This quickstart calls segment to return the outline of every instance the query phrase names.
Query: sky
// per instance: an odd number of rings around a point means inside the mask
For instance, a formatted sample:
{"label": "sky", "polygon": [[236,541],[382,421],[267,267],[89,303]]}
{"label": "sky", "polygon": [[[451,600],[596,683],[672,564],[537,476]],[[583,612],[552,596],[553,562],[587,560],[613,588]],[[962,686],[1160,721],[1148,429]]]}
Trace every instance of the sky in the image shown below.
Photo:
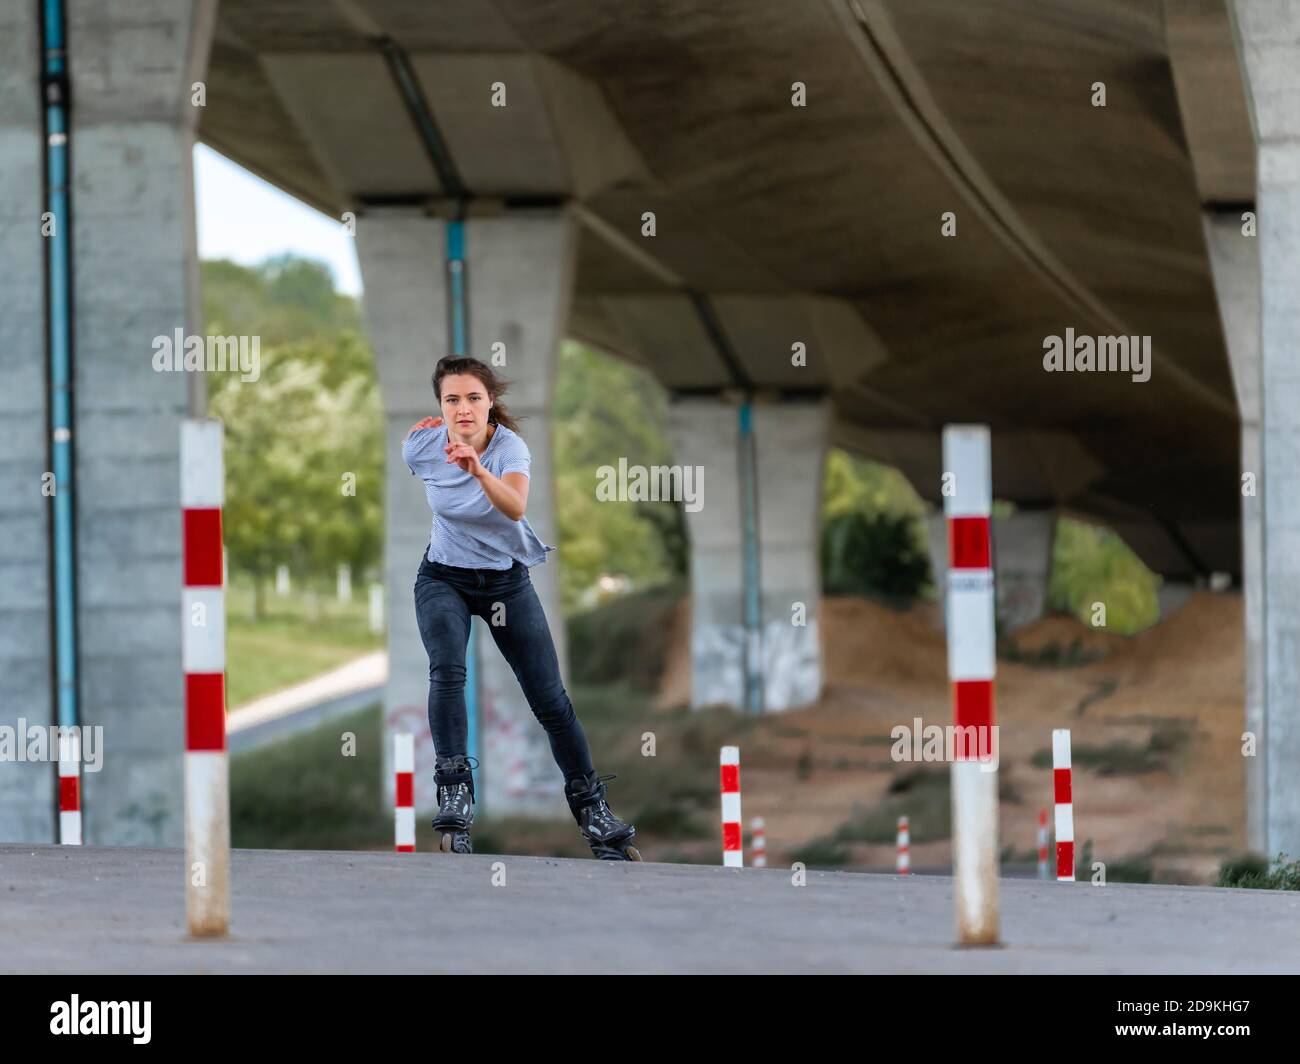
{"label": "sky", "polygon": [[250,266],[272,256],[286,252],[322,261],[332,270],[338,290],[359,296],[362,287],[353,238],[346,233],[340,220],[328,217],[275,188],[202,144],[194,149],[198,246],[201,259],[225,258]]}

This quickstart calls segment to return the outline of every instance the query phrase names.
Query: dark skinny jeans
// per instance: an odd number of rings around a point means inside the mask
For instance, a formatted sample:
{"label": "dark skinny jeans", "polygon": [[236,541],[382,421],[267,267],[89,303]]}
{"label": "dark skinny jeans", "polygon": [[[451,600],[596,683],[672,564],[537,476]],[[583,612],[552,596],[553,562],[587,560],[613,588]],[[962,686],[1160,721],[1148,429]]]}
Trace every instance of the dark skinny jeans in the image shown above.
{"label": "dark skinny jeans", "polygon": [[424,554],[414,588],[417,620],[429,661],[428,721],[438,758],[467,754],[466,651],[473,614],[484,619],[499,650],[511,667],[531,709],[547,733],[553,756],[567,782],[594,773],[586,736],[561,680],[558,661],[546,618],[526,566],[518,561],[508,570],[468,569],[431,562]]}

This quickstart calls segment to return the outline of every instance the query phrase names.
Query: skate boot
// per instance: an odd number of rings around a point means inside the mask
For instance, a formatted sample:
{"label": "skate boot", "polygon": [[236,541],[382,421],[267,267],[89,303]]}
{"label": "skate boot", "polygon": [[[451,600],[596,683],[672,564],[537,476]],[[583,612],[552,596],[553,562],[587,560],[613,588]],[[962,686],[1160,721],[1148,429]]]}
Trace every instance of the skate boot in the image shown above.
{"label": "skate boot", "polygon": [[441,852],[472,853],[472,845],[469,833],[474,817],[474,790],[472,769],[477,766],[476,760],[462,755],[455,755],[449,758],[439,758],[436,763],[435,778],[440,808],[431,825],[441,833],[440,848]]}
{"label": "skate boot", "polygon": [[614,816],[606,802],[604,781],[617,778],[611,775],[601,777],[594,774],[568,781],[565,788],[566,799],[584,837],[588,842],[594,855],[602,860],[641,861],[641,854],[630,843],[635,834],[635,828]]}

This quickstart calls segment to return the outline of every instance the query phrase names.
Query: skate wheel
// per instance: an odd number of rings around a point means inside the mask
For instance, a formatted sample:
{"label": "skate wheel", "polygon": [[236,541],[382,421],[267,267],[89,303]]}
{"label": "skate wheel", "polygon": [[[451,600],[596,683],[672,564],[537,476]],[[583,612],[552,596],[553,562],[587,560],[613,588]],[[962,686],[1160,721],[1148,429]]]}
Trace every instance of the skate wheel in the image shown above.
{"label": "skate wheel", "polygon": [[440,851],[446,853],[452,852],[454,840],[452,833],[442,833],[440,841]]}
{"label": "skate wheel", "polygon": [[642,862],[642,857],[638,849],[633,846],[627,846],[624,852],[627,858],[632,861],[638,862]]}

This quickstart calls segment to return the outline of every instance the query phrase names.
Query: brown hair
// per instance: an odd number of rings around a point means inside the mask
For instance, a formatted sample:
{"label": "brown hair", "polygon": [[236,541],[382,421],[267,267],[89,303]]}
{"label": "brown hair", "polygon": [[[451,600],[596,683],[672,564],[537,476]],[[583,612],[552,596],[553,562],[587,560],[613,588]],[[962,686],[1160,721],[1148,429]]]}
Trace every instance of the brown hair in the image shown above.
{"label": "brown hair", "polygon": [[442,381],[447,375],[466,374],[476,377],[484,387],[492,404],[488,414],[489,423],[502,426],[519,433],[519,425],[499,399],[509,387],[508,382],[501,380],[486,363],[470,356],[446,356],[439,360],[432,378],[432,384],[440,406]]}

